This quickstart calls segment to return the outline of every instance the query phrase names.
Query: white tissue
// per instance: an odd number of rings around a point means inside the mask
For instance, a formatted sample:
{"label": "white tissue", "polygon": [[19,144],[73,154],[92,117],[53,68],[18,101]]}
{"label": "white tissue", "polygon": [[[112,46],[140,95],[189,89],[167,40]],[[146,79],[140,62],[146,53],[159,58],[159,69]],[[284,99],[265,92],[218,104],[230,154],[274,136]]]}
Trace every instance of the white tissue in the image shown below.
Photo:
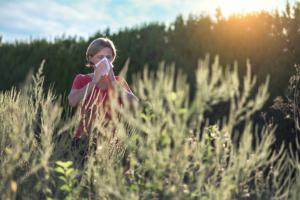
{"label": "white tissue", "polygon": [[108,75],[111,68],[112,67],[109,63],[109,62],[105,56],[104,58],[99,61],[99,62],[95,64],[95,67],[98,68],[103,61],[105,64],[101,69],[100,72],[101,70],[100,74],[101,76]]}

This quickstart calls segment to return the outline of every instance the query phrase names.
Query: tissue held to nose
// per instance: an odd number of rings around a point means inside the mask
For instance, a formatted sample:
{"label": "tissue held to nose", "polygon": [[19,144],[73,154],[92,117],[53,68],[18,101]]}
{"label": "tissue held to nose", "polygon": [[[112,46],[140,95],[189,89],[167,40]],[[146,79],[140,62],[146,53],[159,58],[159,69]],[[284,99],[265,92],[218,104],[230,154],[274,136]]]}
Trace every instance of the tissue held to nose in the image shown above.
{"label": "tissue held to nose", "polygon": [[111,66],[108,61],[106,57],[104,57],[104,58],[100,60],[96,65],[95,63],[95,67],[98,68],[102,62],[104,62],[104,66],[100,69],[101,73],[100,71],[101,76],[108,75],[110,70]]}

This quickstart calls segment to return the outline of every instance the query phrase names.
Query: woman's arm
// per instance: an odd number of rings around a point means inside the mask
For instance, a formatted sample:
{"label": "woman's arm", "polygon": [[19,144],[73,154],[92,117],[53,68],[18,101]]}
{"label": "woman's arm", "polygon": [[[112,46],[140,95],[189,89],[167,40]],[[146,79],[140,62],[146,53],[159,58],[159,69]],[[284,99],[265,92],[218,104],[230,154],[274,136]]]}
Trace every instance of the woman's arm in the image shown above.
{"label": "woman's arm", "polygon": [[133,105],[138,103],[139,101],[139,100],[134,94],[127,83],[125,79],[121,78],[120,81],[121,86],[122,84],[122,91],[124,94],[124,96],[129,103],[130,107],[133,108]]}
{"label": "woman's arm", "polygon": [[131,112],[135,113],[137,107],[139,103],[139,100],[132,92],[125,89],[123,89],[124,96],[123,96],[126,100],[124,101],[127,101],[129,107],[128,107]]}
{"label": "woman's arm", "polygon": [[127,97],[130,103],[137,102],[140,100],[130,91],[125,90],[125,91],[127,95]]}
{"label": "woman's arm", "polygon": [[[69,105],[73,107],[77,106],[80,101],[85,97],[83,96],[90,94],[93,89],[96,85],[99,86],[100,86],[102,82],[103,85],[103,80],[101,83],[101,79],[102,79],[105,72],[105,71],[102,70],[103,66],[103,63],[101,63],[100,66],[95,69],[94,74],[92,81],[88,83],[83,87],[79,89],[72,88],[69,95],[68,96]],[[80,83],[80,76],[78,76],[78,79],[76,76],[72,86],[76,85],[76,83]]]}
{"label": "woman's arm", "polygon": [[90,94],[94,87],[95,87],[96,83],[93,81],[90,82],[80,89],[71,89],[70,94],[68,96],[69,105],[73,107],[77,106],[80,101],[82,100],[84,96]]}

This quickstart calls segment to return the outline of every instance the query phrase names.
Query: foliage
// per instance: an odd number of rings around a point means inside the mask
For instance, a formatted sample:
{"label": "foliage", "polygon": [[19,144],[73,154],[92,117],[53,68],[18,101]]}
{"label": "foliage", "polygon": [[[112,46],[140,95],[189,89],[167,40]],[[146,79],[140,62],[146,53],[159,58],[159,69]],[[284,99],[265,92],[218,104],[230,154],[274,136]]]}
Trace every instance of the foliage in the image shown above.
{"label": "foliage", "polygon": [[[256,79],[248,65],[246,74],[240,83],[238,76],[237,66],[224,69],[220,65],[217,56],[211,65],[208,57],[204,60],[200,60],[196,72],[196,82],[195,99],[189,99],[189,91],[188,76],[173,66],[161,63],[155,72],[146,67],[142,73],[137,73],[133,78],[133,89],[139,98],[139,104],[134,104],[134,111],[125,100],[123,107],[112,100],[112,119],[108,125],[103,124],[103,113],[97,116],[88,137],[73,141],[73,133],[79,121],[78,111],[73,115],[62,116],[63,107],[58,103],[60,99],[53,95],[52,90],[44,91],[42,69],[34,77],[33,82],[20,91],[15,89],[0,93],[0,127],[0,191],[1,199],[13,198],[30,199],[137,199],[285,199],[298,199],[297,187],[299,183],[299,160],[295,155],[291,156],[283,146],[277,151],[273,151],[274,135],[275,127],[267,124],[260,129],[252,120],[251,116],[262,108],[268,97],[269,78],[259,86],[253,97]],[[230,105],[229,113],[212,125],[204,113],[218,103],[227,101]],[[233,128],[242,122],[245,124],[239,129]]]}

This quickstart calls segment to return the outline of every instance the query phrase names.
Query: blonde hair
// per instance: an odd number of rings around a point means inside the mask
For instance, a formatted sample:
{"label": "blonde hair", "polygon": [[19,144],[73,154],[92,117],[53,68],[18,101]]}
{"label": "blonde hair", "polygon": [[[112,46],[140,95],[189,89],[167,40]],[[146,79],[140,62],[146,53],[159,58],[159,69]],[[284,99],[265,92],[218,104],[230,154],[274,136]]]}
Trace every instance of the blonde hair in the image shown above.
{"label": "blonde hair", "polygon": [[91,67],[95,65],[90,61],[90,57],[94,56],[96,54],[104,48],[106,47],[111,49],[113,54],[113,59],[111,60],[114,60],[116,56],[116,49],[112,41],[108,38],[101,37],[96,39],[91,42],[86,51],[86,59],[87,63],[86,65],[87,67]]}

